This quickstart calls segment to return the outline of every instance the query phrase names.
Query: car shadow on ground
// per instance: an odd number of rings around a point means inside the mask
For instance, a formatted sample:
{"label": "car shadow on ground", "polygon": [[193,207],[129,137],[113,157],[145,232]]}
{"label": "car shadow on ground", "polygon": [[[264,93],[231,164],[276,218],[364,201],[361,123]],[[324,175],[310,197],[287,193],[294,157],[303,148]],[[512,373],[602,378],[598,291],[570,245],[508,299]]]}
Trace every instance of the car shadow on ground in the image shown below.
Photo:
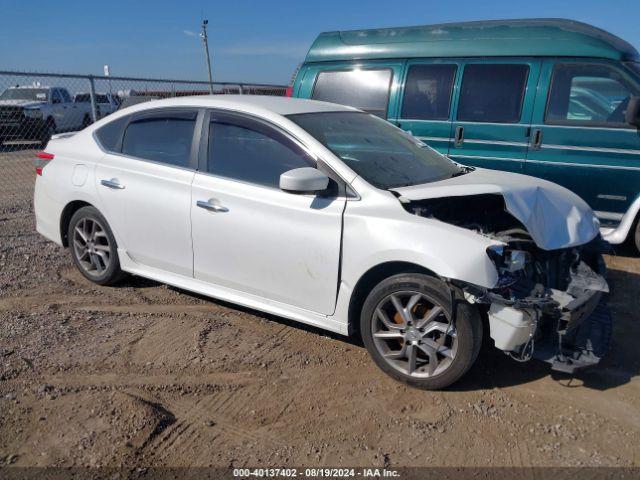
{"label": "car shadow on ground", "polygon": [[[542,361],[534,360],[524,363],[517,362],[501,351],[494,348],[491,339],[486,337],[477,360],[469,372],[460,380],[447,389],[451,391],[470,391],[515,386],[536,381],[547,376],[570,388],[582,387],[597,390],[606,390],[626,384],[640,373],[640,350],[637,346],[637,313],[640,307],[640,274],[609,267],[608,278],[611,290],[608,300],[612,312],[614,323],[613,335],[609,350],[599,365],[581,370],[572,375],[552,371],[550,365]],[[332,338],[359,348],[365,348],[358,337],[347,337],[315,327],[256,310],[169,286],[168,288],[185,295],[264,319],[314,334]],[[157,287],[160,283],[139,277],[130,276],[118,285],[122,287],[143,288]],[[623,262],[625,257],[619,255],[614,261]]]}

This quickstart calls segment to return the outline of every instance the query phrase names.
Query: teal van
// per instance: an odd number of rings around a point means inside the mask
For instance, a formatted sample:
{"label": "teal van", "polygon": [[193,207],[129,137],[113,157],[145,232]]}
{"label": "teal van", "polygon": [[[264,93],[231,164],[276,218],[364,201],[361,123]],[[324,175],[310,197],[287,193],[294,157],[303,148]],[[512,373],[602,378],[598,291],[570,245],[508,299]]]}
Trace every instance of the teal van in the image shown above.
{"label": "teal van", "polygon": [[620,38],[590,25],[563,19],[534,19],[473,22],[412,27],[321,33],[313,43],[292,87],[292,95],[354,106],[384,118],[419,138],[435,149],[462,164],[522,173],[547,179],[573,190],[588,202],[601,220],[603,238],[614,244],[620,244],[630,235],[640,250],[640,228],[637,221],[640,204],[640,58],[637,50]]}

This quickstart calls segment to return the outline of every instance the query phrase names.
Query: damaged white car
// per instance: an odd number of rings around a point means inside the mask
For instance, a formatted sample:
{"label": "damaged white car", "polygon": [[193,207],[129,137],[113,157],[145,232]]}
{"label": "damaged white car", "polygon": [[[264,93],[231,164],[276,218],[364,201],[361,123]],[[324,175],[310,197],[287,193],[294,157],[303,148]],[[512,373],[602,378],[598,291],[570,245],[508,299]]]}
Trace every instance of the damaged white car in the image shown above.
{"label": "damaged white car", "polygon": [[564,372],[597,363],[607,348],[612,322],[602,296],[607,291],[598,222],[589,207],[574,194],[554,184],[522,175],[461,167],[383,120],[355,109],[315,101],[269,97],[219,96],[182,98],[146,103],[122,110],[76,134],[60,135],[38,157],[35,205],[38,232],[68,249],[78,269],[90,280],[104,285],[118,282],[126,272],[340,333],[360,336],[378,366],[394,378],[421,388],[443,388],[459,379],[475,362],[484,334],[492,338],[496,346],[520,362],[540,357]]}

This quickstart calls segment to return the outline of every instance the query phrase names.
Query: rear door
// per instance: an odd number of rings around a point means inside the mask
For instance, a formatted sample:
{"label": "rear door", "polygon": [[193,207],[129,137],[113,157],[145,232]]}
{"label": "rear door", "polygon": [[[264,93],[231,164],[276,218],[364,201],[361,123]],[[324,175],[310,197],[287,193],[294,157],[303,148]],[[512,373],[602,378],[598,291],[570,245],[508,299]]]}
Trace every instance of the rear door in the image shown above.
{"label": "rear door", "polygon": [[532,145],[527,158],[525,172],[557,183],[574,191],[590,204],[602,220],[616,224],[640,191],[640,135],[637,128],[625,123],[624,112],[631,96],[640,94],[640,86],[636,77],[620,65],[602,60],[576,59],[550,59],[545,61],[541,78],[541,90],[537,101],[532,134]]}
{"label": "rear door", "polygon": [[458,95],[454,103],[455,112],[452,127],[452,138],[449,157],[463,164],[486,168],[519,172],[523,172],[529,141],[531,120],[540,68],[540,61],[533,59],[493,59],[489,60],[468,60],[464,62]]}
{"label": "rear door", "polygon": [[456,76],[462,62],[455,60],[413,60],[408,62],[400,98],[397,125],[415,136],[444,155],[448,154],[451,140],[452,102]]}
{"label": "rear door", "polygon": [[[125,123],[117,120],[102,128],[108,133],[107,127],[123,129],[113,146],[102,145],[108,151],[96,168],[96,186],[107,220],[117,234],[120,245],[134,261],[142,265],[190,277],[193,273],[193,259],[190,216],[191,206],[191,188],[197,160],[197,146],[200,130],[195,128],[199,113],[195,109],[168,108],[147,111],[134,115]],[[99,140],[102,129],[96,134]]]}
{"label": "rear door", "polygon": [[398,114],[397,103],[399,88],[399,84],[404,68],[405,61],[370,61],[365,64],[359,63],[330,63],[319,65],[309,64],[301,71],[302,79],[295,93],[299,98],[308,98],[355,107],[396,123]]}

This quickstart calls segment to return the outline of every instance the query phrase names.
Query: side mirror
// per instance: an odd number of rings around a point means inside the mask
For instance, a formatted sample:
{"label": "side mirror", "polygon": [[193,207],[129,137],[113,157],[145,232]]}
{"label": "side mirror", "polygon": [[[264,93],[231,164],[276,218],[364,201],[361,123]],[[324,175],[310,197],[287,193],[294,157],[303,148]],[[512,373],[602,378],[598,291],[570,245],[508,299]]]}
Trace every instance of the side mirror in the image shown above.
{"label": "side mirror", "polygon": [[315,168],[309,167],[304,167],[290,170],[281,174],[279,184],[281,190],[294,193],[314,193],[320,191],[326,190],[329,184],[329,178],[324,174]]}
{"label": "side mirror", "polygon": [[626,109],[625,118],[626,123],[640,128],[640,96],[632,96],[630,99]]}

